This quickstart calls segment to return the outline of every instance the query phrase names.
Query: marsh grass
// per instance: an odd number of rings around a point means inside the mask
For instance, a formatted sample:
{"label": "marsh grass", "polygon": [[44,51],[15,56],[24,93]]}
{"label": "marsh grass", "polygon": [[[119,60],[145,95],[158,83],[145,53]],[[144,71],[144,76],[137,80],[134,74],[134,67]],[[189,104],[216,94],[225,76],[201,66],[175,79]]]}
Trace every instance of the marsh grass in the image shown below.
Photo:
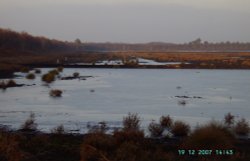
{"label": "marsh grass", "polygon": [[54,89],[50,90],[50,93],[49,93],[51,97],[62,97],[62,95],[63,91],[58,89]]}
{"label": "marsh grass", "polygon": [[30,73],[26,75],[26,79],[32,79],[30,80],[35,79],[35,74],[34,73]]}
{"label": "marsh grass", "polygon": [[55,75],[51,73],[46,73],[48,74],[44,74],[42,77],[42,81],[47,82],[45,83],[50,83],[54,81],[55,81]]}

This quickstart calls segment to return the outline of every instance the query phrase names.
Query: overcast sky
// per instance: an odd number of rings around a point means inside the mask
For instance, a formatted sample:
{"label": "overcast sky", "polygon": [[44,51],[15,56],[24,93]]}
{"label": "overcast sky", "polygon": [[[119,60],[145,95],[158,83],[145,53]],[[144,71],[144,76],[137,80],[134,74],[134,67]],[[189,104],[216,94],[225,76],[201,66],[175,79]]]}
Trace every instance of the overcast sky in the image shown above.
{"label": "overcast sky", "polygon": [[85,42],[128,42],[132,43],[137,42],[139,43],[157,41],[182,43],[191,41],[199,37],[203,40],[217,42],[230,40],[231,41],[250,42],[250,0],[0,0],[0,28],[9,28],[18,31],[25,31],[35,35],[64,40],[73,41],[78,38]]}

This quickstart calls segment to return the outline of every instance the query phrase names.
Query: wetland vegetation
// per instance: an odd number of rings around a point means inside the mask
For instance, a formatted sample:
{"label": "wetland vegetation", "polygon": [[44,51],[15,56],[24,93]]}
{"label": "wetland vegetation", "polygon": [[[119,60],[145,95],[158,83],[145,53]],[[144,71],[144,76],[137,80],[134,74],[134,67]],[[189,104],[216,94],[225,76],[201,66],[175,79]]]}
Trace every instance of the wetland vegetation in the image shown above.
{"label": "wetland vegetation", "polygon": [[[185,161],[212,160],[244,161],[250,160],[249,119],[248,83],[237,78],[248,79],[246,71],[228,73],[224,71],[212,74],[205,70],[200,73],[202,71],[179,71],[174,74],[164,69],[250,69],[250,44],[229,42],[225,43],[215,43],[203,42],[199,39],[186,44],[151,43],[143,44],[82,43],[79,39],[74,42],[66,42],[40,37],[36,37],[24,32],[20,33],[0,28],[0,78],[9,78],[0,80],[0,87],[5,92],[1,92],[0,129],[0,160],[7,161],[96,161],[163,161],[181,160]],[[130,113],[122,119],[121,125],[117,126],[117,121],[110,124],[104,121],[80,126],[72,130],[70,124],[76,120],[87,119],[107,118],[120,116],[130,110],[142,112],[145,121],[136,113]],[[221,113],[230,110],[237,114],[226,113],[223,121],[215,121],[194,125],[176,118],[181,110],[181,116],[191,120],[198,117],[198,122],[203,118],[220,117]],[[17,128],[13,128],[4,124],[16,124],[32,105],[35,113],[31,112],[29,118]],[[211,155],[207,154],[201,155],[197,153],[181,154],[179,150],[203,150],[213,151]],[[90,70],[84,75],[76,68],[114,68],[119,71],[105,70]],[[164,115],[157,121],[150,118],[162,115],[163,111],[168,111],[176,116]],[[30,88],[26,86],[24,78],[39,84]],[[141,68],[156,68],[160,71],[148,73]],[[72,120],[67,121],[68,125],[60,122],[65,116],[70,116]],[[44,131],[44,125],[54,125],[56,121],[59,125]],[[140,68],[139,71],[120,70],[116,68]],[[23,87],[18,91],[14,89],[6,92],[7,87]],[[42,124],[37,123],[35,112],[39,119],[44,119]],[[89,130],[83,134],[81,127]],[[19,77],[15,77],[15,72],[20,72]],[[49,99],[63,96],[63,99]],[[54,69],[43,70],[41,67]],[[241,117],[244,113],[247,118]],[[61,117],[60,112],[65,114]],[[89,82],[87,78],[93,79]],[[234,79],[230,75],[235,75]]]}
{"label": "wetland vegetation", "polygon": [[[249,135],[249,124],[241,120],[234,124],[230,127],[226,124],[222,122],[210,122],[190,130],[189,125],[181,121],[173,120],[169,115],[160,117],[160,123],[153,122],[147,127],[151,135],[147,135],[141,128],[141,119],[138,114],[129,113],[127,116],[123,117],[123,126],[119,129],[115,130],[111,133],[107,133],[108,126],[104,121],[96,126],[89,127],[89,132],[85,134],[69,133],[62,124],[52,129],[50,133],[45,133],[39,132],[39,125],[36,123],[35,114],[31,113],[29,117],[16,132],[3,126],[0,129],[0,160],[27,161],[32,160],[43,161],[47,160],[50,161],[66,161],[70,160],[75,161],[99,161],[103,160],[110,161],[122,160],[127,161],[153,161],[158,161],[167,160],[165,161],[180,160],[189,161],[190,159],[194,161],[204,160],[239,161],[245,161],[250,159],[249,150],[250,140],[245,136]],[[199,149],[208,149],[212,153],[202,155],[197,153]],[[182,154],[178,152],[184,150],[198,150],[191,154]],[[225,115],[225,122],[229,121],[227,115]],[[162,135],[165,130],[168,131],[167,135]],[[239,127],[244,133],[238,133]],[[246,137],[243,139],[239,139],[239,135]],[[217,153],[218,150],[224,153]]]}

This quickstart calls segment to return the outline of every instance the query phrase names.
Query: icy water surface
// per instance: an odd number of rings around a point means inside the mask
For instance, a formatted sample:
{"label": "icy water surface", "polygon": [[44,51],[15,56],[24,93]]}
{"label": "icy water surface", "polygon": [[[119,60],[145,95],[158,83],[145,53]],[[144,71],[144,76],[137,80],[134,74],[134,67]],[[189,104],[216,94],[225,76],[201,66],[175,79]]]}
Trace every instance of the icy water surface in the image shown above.
{"label": "icy water surface", "polygon": [[[0,124],[9,125],[14,128],[18,128],[27,118],[31,110],[35,113],[39,129],[46,131],[60,124],[64,124],[68,130],[81,129],[81,133],[85,131],[87,122],[96,123],[100,121],[107,121],[110,126],[120,126],[123,117],[129,112],[138,113],[142,120],[145,127],[151,119],[158,120],[161,115],[169,115],[176,119],[184,120],[194,126],[212,120],[222,120],[225,114],[230,112],[238,118],[245,117],[249,122],[250,118],[250,70],[190,70],[142,69],[64,69],[62,76],[68,76],[75,72],[79,72],[81,76],[94,76],[83,80],[58,80],[50,85],[50,87],[46,86],[40,80],[40,75],[37,76],[36,80],[28,80],[24,77],[20,77],[15,79],[17,83],[36,84],[32,86],[9,88],[4,91],[0,90]],[[63,94],[62,98],[50,98],[49,93],[50,89],[59,89],[63,90]],[[42,69],[43,74],[50,69]],[[25,74],[17,73],[18,75],[25,76]],[[183,100],[186,104],[180,104]]]}

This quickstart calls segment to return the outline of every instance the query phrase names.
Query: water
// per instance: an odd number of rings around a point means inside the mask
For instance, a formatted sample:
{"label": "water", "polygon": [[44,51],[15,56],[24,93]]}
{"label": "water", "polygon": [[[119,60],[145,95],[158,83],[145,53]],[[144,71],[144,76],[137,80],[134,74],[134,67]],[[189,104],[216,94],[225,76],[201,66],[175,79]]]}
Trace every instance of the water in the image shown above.
{"label": "water", "polygon": [[[64,69],[62,76],[68,76],[75,72],[79,72],[81,76],[94,76],[85,80],[58,80],[50,85],[50,87],[46,86],[40,80],[40,75],[34,80],[28,80],[23,77],[15,78],[16,83],[37,84],[32,86],[9,88],[4,91],[0,91],[0,124],[9,125],[13,128],[18,128],[27,118],[32,110],[36,115],[36,120],[39,125],[38,128],[45,132],[58,125],[63,124],[68,130],[81,129],[81,132],[85,132],[88,122],[95,124],[100,121],[105,121],[111,126],[116,127],[121,125],[122,118],[129,112],[138,113],[142,120],[142,126],[144,127],[152,120],[158,120],[161,115],[169,115],[176,119],[182,120],[189,123],[193,126],[204,123],[211,120],[217,120],[221,121],[226,113],[231,112],[238,119],[243,117],[250,121],[250,71],[246,70],[189,70],[179,69],[175,70],[159,69]],[[59,89],[63,90],[63,94],[62,98],[50,98],[49,93],[50,89]],[[186,105],[181,105],[177,102],[186,100]],[[191,98],[178,98],[174,96],[187,96]],[[43,74],[50,69],[42,69]],[[18,75],[25,76],[25,74],[17,73]],[[203,98],[193,98],[195,96]]]}

